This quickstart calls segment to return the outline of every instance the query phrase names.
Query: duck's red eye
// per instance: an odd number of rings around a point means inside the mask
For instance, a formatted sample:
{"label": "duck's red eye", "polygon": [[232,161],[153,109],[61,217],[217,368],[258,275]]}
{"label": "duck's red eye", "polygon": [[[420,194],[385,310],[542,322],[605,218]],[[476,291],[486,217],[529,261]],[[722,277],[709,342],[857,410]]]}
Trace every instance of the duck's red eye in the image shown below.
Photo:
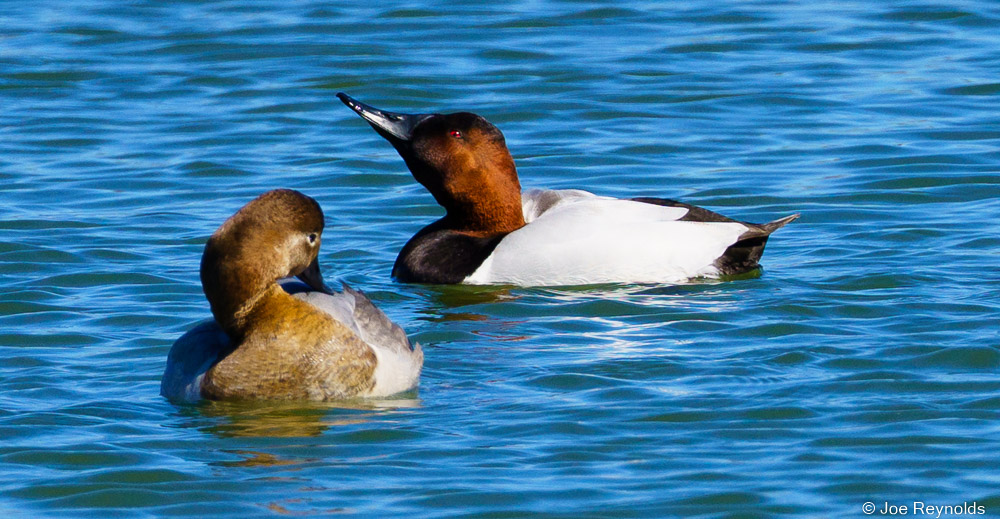
{"label": "duck's red eye", "polygon": [[453,130],[449,132],[452,137],[461,139],[463,137],[461,132],[457,130]]}

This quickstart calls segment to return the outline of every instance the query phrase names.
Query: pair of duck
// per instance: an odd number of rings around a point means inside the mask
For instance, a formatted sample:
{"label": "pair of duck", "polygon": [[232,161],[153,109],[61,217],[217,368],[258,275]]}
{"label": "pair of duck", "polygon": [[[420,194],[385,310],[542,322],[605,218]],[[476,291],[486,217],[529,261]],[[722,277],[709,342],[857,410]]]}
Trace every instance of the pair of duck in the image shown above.
{"label": "pair of duck", "polygon": [[[740,222],[698,207],[661,198],[614,199],[578,190],[530,190],[522,193],[514,163],[500,130],[480,116],[467,112],[448,114],[402,114],[378,110],[341,93],[337,96],[394,146],[414,176],[447,211],[444,217],[421,230],[402,248],[391,274],[402,282],[449,284],[573,285],[601,283],[664,283],[742,273],[756,268],[770,234],[799,215],[792,215],[763,225]],[[214,317],[185,334],[171,347],[160,393],[173,400],[228,399],[336,400],[357,397],[383,397],[416,387],[423,361],[422,348],[409,342],[405,333],[363,294],[348,287],[336,294],[324,283],[317,261],[324,225],[323,211],[315,200],[294,190],[273,190],[248,203],[222,225],[207,242],[201,264],[201,280]],[[305,284],[278,282],[293,275]]]}

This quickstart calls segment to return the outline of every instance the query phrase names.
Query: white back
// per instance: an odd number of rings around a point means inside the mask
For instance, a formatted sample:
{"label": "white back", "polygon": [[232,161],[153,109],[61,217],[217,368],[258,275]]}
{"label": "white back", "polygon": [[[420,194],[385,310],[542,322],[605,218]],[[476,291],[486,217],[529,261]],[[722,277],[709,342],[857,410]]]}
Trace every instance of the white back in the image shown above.
{"label": "white back", "polygon": [[530,189],[522,192],[522,211],[525,222],[530,223],[536,219],[542,214],[559,206],[587,199],[596,199],[613,200],[615,198],[599,196],[583,190],[573,189],[556,190],[542,189]]}

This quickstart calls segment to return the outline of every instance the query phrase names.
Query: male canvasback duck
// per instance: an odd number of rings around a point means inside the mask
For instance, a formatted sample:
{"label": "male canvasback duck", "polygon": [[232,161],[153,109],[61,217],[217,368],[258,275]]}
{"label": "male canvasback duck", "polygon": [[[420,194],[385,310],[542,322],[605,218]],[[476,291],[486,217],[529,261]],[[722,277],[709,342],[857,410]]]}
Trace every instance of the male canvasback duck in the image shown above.
{"label": "male canvasback duck", "polygon": [[[366,296],[345,286],[343,293],[334,293],[324,284],[317,260],[325,218],[317,201],[299,192],[284,189],[269,191],[247,204],[220,226],[206,243],[199,274],[215,320],[195,326],[171,347],[161,385],[161,394],[171,400],[194,401],[203,398],[221,400],[332,400],[348,398],[389,396],[417,386],[424,356],[419,345],[411,346],[403,330],[372,304]],[[294,275],[309,287],[305,291],[291,295],[277,281]]]}
{"label": "male canvasback duck", "polygon": [[679,282],[693,278],[732,275],[756,269],[769,234],[800,216],[792,215],[764,224],[740,222],[699,207],[661,198],[614,199],[578,190],[530,190],[522,193],[515,165],[501,131],[482,117],[468,112],[445,114],[403,114],[379,110],[340,93],[336,95],[396,148],[416,180],[431,193],[447,214],[418,232],[402,249],[391,272],[399,281],[446,284],[508,284],[526,286]]}

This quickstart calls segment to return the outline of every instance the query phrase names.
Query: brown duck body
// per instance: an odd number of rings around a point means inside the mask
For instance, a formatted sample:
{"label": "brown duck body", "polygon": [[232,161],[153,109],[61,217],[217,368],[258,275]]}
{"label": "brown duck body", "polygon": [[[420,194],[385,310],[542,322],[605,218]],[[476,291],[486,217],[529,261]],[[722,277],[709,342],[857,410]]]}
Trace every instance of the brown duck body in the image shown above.
{"label": "brown duck body", "polygon": [[[360,293],[345,287],[344,293],[335,294],[323,283],[316,260],[323,226],[322,212],[313,199],[292,190],[275,190],[255,199],[223,224],[208,241],[202,261],[201,279],[216,322],[200,325],[180,338],[171,350],[160,393],[175,400],[217,399],[324,400],[386,395],[412,388],[418,381],[423,358],[419,345],[411,347],[404,333]],[[294,274],[315,291],[291,296],[277,281]]]}
{"label": "brown duck body", "polygon": [[372,348],[361,340],[355,333],[323,311],[286,293],[279,285],[274,284],[247,315],[246,320],[251,323],[236,348],[222,354],[218,361],[207,371],[202,386],[202,396],[212,399],[252,399],[257,398],[278,399],[333,400],[369,394],[374,386],[374,373],[377,360]]}

